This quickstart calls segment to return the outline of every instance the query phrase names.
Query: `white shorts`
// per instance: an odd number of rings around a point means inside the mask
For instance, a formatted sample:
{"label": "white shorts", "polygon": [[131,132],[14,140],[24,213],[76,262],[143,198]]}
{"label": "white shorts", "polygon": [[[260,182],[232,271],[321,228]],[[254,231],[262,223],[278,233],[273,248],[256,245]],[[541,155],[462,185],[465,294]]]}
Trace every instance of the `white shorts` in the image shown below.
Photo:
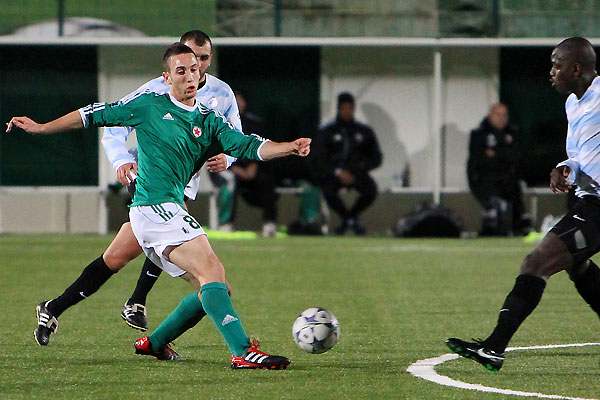
{"label": "white shorts", "polygon": [[176,277],[183,275],[185,271],[181,269],[164,257],[163,253],[168,246],[177,246],[194,238],[206,234],[200,224],[179,205],[175,203],[164,203],[156,205],[131,207],[129,212],[131,225],[139,244],[148,258],[171,276]]}

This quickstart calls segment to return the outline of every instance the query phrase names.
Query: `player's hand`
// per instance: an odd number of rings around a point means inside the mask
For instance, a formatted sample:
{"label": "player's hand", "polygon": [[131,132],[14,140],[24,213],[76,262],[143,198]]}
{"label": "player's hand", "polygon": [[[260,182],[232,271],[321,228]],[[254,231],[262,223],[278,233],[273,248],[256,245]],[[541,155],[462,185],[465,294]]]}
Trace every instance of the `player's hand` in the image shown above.
{"label": "player's hand", "polygon": [[307,138],[300,138],[289,143],[292,145],[291,154],[294,154],[303,157],[307,157],[310,152],[310,144],[312,140],[313,139]]}
{"label": "player's hand", "polygon": [[206,165],[208,169],[211,173],[219,173],[225,171],[227,168],[227,160],[226,155],[222,153],[208,159],[206,163]]}
{"label": "player's hand", "polygon": [[550,174],[550,188],[554,193],[567,192],[573,187],[567,183],[567,178],[570,173],[570,168],[567,166],[562,166],[553,169]]}
{"label": "player's hand", "polygon": [[21,128],[27,132],[33,134],[42,133],[42,124],[39,124],[27,117],[14,117],[7,123],[7,127],[6,132],[10,132],[13,127]]}
{"label": "player's hand", "polygon": [[137,176],[137,170],[138,166],[137,163],[127,163],[120,166],[117,170],[117,178],[120,183],[125,186],[129,186],[131,182],[133,182]]}

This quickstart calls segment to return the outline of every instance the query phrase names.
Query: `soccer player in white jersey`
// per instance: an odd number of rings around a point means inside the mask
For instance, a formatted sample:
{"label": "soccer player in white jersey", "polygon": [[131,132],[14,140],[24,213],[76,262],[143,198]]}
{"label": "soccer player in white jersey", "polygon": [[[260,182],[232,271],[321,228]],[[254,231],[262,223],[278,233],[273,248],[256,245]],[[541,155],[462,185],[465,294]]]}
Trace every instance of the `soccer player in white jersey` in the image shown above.
{"label": "soccer player in white jersey", "polygon": [[576,187],[577,200],[566,215],[555,225],[536,248],[523,261],[515,285],[507,297],[500,311],[496,327],[488,338],[482,341],[468,342],[455,338],[448,339],[446,343],[450,349],[461,356],[475,360],[491,371],[498,371],[503,364],[505,348],[521,324],[536,307],[541,298],[548,278],[564,269],[568,273],[578,293],[600,317],[600,268],[589,258],[600,252],[600,80],[595,69],[596,63],[596,54],[590,42],[582,37],[573,37],[563,41],[554,48],[551,59],[550,79],[554,88],[560,93],[569,95],[565,104],[568,123],[566,145],[568,160],[560,163],[550,173],[550,187],[554,193],[567,192],[572,186]]}
{"label": "soccer player in white jersey", "polygon": [[[207,107],[219,111],[237,130],[242,131],[238,107],[233,91],[228,84],[206,72],[212,61],[212,42],[207,34],[197,29],[184,33],[179,40],[185,44],[197,54],[200,83],[196,96],[196,100]],[[134,129],[130,127],[106,127],[103,132],[102,143],[108,158],[117,172],[117,180],[128,188],[131,195],[135,189],[134,177],[137,172],[137,160],[134,156],[135,152],[127,150],[126,141],[128,136]],[[121,316],[128,325],[144,332],[148,326],[146,318],[147,314],[146,303],[147,296],[160,275],[162,270],[146,257],[134,291],[121,309]],[[211,180],[215,186],[220,187],[221,196],[228,206],[221,202],[220,213],[227,212],[221,208],[229,208],[229,215],[233,206],[232,191],[235,184],[235,175],[230,171],[226,170],[236,158],[223,155],[218,155],[208,165]],[[122,239],[124,235],[119,235],[119,241],[111,246],[111,253],[103,255],[109,266],[126,264],[140,253],[135,241]],[[148,91],[160,94],[169,92],[169,86],[164,77],[160,76],[146,83],[125,98],[132,97],[141,92]],[[198,191],[200,171],[192,179],[186,188],[185,193],[187,198],[194,200]],[[226,165],[223,157],[227,158]],[[128,230],[128,226],[122,229]]]}
{"label": "soccer player in white jersey", "polygon": [[[148,256],[172,276],[180,276],[198,290],[185,298],[170,317],[169,327],[182,333],[198,322],[204,315],[208,315],[225,340],[232,354],[231,368],[285,369],[290,362],[286,357],[269,355],[258,350],[258,342],[251,342],[244,330],[240,318],[233,308],[226,284],[225,269],[211,248],[203,228],[183,209],[184,189],[189,179],[219,148],[236,157],[244,157],[256,160],[268,160],[294,154],[307,157],[310,150],[310,138],[301,138],[292,142],[276,143],[251,135],[247,136],[233,128],[221,114],[197,103],[195,97],[199,81],[196,55],[190,48],[180,43],[175,43],[167,49],[163,58],[165,78],[171,87],[169,93],[161,95],[146,92],[116,103],[95,103],[45,124],[39,124],[26,117],[13,117],[7,125],[7,133],[15,126],[35,134],[50,134],[91,125],[98,126],[135,126],[138,132],[139,154],[139,171],[136,190],[130,210],[131,224],[138,242]],[[146,337],[136,343],[136,353],[151,355],[163,359],[177,359],[177,355],[170,347],[158,348]],[[38,317],[41,311],[45,304],[37,306]]]}

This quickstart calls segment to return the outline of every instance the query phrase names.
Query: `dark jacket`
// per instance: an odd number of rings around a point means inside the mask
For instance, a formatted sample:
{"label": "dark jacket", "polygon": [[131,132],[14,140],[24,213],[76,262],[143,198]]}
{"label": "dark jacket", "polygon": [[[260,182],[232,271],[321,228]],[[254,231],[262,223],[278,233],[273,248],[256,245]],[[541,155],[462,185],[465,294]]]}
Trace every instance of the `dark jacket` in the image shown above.
{"label": "dark jacket", "polygon": [[[470,186],[480,184],[484,179],[488,183],[494,183],[499,185],[510,184],[517,180],[519,154],[516,142],[517,130],[513,125],[508,124],[503,130],[499,130],[490,125],[486,117],[478,127],[471,132],[469,148],[469,157],[467,165],[467,172]],[[494,151],[495,155],[493,158],[486,155],[486,149],[490,149]]]}
{"label": "dark jacket", "polygon": [[322,127],[315,136],[311,145],[312,159],[317,173],[322,179],[334,175],[334,170],[338,168],[345,169],[358,176],[363,175],[380,166],[382,162],[382,154],[375,134],[369,126],[356,121],[346,122],[338,119]]}
{"label": "dark jacket", "polygon": [[[248,135],[255,134],[264,138],[265,132],[263,119],[258,116],[250,112],[246,111],[244,113],[240,113],[240,119],[244,133]],[[239,158],[235,163],[237,165],[244,168],[253,163],[257,162],[243,158]],[[258,163],[260,167],[262,163]]]}

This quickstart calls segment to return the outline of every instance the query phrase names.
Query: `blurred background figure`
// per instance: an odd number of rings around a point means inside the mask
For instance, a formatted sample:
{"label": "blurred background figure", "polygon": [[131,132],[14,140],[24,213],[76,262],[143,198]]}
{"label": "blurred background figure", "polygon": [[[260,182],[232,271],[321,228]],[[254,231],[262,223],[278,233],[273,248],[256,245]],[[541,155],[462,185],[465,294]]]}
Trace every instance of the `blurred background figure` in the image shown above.
{"label": "blurred background figure", "polygon": [[[355,102],[353,95],[347,92],[338,94],[337,114],[336,119],[322,127],[316,135],[311,146],[313,159],[317,170],[321,189],[329,207],[340,216],[341,223],[335,230],[335,234],[342,235],[349,229],[353,230],[357,235],[363,235],[366,231],[359,221],[359,215],[374,202],[378,192],[376,183],[370,175],[370,171],[380,166],[382,162],[382,156],[376,136],[372,128],[354,120]],[[354,189],[359,195],[352,207],[347,207],[338,192],[343,188]]]}
{"label": "blurred background figure", "polygon": [[[233,201],[233,205],[229,221],[225,222],[232,227],[235,218],[237,201],[238,196],[241,196],[248,204],[262,209],[262,217],[263,221],[262,236],[267,237],[271,237],[275,235],[277,230],[277,202],[276,183],[273,177],[268,173],[264,167],[255,161],[244,159],[239,159],[232,165],[231,169],[235,175],[236,183],[235,193]],[[260,136],[264,136],[264,124],[261,118],[247,110],[247,97],[240,90],[234,91],[239,110],[242,126],[246,134],[256,134]]]}
{"label": "blurred background figure", "polygon": [[484,209],[480,235],[489,236],[505,236],[524,233],[522,195],[518,173],[519,149],[516,143],[517,128],[509,123],[509,115],[507,107],[500,102],[491,107],[488,114],[477,128],[471,131],[467,167],[469,186],[473,194]]}

